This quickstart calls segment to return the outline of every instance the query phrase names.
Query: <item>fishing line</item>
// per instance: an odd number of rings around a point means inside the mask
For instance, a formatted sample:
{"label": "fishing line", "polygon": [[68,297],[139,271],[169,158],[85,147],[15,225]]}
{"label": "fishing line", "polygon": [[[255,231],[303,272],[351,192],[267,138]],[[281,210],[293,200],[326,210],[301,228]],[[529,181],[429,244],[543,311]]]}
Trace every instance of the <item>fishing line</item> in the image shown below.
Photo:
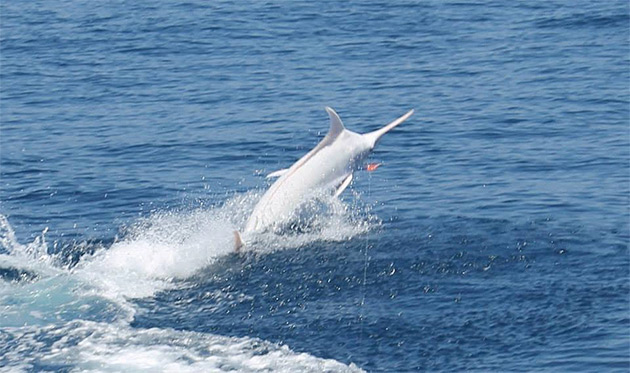
{"label": "fishing line", "polygon": [[[368,252],[370,244],[369,239],[369,224],[368,227],[368,232],[366,232],[365,246],[364,253],[364,265],[362,291],[362,298],[360,304],[360,312],[359,316],[360,320],[360,341],[364,340],[363,339],[363,325],[364,321],[363,308],[365,303],[366,291],[367,275],[367,271],[369,264],[369,257]],[[372,199],[371,198],[371,172],[368,172],[368,200]]]}

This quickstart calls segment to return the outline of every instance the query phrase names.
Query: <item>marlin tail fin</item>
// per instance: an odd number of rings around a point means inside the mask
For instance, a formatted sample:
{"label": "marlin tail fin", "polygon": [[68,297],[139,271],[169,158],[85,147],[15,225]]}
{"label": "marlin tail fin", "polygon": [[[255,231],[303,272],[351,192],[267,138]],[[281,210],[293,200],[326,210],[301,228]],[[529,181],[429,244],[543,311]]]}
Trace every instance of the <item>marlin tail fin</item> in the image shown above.
{"label": "marlin tail fin", "polygon": [[234,237],[234,251],[238,253],[240,250],[244,245],[244,243],[241,238],[240,233],[236,230],[233,231]]}

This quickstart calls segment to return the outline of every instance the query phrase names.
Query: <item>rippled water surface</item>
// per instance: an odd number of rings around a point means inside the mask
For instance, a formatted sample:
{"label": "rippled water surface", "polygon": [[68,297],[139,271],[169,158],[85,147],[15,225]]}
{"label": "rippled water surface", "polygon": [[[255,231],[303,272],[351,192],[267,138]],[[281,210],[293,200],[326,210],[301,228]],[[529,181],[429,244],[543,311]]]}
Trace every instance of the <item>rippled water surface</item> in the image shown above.
{"label": "rippled water surface", "polygon": [[[630,10],[627,1],[471,2],[440,1],[360,2],[80,2],[0,2],[0,339],[0,367],[17,371],[520,371],[628,371],[630,367],[630,48]],[[309,227],[259,237],[243,255],[233,254],[232,231],[240,228],[269,183],[263,175],[288,166],[319,142],[329,127],[324,106],[335,107],[349,129],[363,133],[379,128],[414,107],[416,115],[384,137],[369,160],[383,164],[375,173],[358,172],[340,202],[332,199],[311,212]]]}

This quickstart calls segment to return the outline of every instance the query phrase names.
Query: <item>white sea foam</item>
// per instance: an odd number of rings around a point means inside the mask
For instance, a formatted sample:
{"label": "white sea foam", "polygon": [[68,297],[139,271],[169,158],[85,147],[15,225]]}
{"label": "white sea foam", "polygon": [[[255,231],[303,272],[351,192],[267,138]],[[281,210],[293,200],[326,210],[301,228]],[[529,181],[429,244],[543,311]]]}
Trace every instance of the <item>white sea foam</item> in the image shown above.
{"label": "white sea foam", "polygon": [[286,346],[247,337],[243,338],[229,337],[186,331],[179,331],[168,328],[135,329],[124,324],[95,322],[79,320],[60,326],[9,328],[4,331],[14,347],[4,353],[5,369],[30,370],[37,364],[51,365],[78,372],[261,372],[360,372],[359,368],[352,364],[348,366],[333,360],[319,358],[303,353],[296,353]]}

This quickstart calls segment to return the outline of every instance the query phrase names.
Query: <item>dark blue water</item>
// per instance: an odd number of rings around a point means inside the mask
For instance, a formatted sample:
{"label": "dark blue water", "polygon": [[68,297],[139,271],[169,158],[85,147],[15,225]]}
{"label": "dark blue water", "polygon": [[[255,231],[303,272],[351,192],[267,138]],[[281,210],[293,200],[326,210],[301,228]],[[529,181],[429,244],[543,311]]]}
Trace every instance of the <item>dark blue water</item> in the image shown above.
{"label": "dark blue water", "polygon": [[[630,365],[630,10],[627,1],[471,2],[273,2],[246,4],[227,2],[42,2],[0,2],[0,278],[0,366],[15,371],[357,371],[629,371]],[[324,106],[335,107],[349,129],[359,132],[373,131],[414,107],[416,114],[379,143],[371,160],[384,163],[376,172],[359,174],[336,208],[317,210],[313,229],[263,237],[246,255],[231,253],[231,231],[240,228],[268,183],[264,174],[288,166],[320,141],[329,126]]]}

